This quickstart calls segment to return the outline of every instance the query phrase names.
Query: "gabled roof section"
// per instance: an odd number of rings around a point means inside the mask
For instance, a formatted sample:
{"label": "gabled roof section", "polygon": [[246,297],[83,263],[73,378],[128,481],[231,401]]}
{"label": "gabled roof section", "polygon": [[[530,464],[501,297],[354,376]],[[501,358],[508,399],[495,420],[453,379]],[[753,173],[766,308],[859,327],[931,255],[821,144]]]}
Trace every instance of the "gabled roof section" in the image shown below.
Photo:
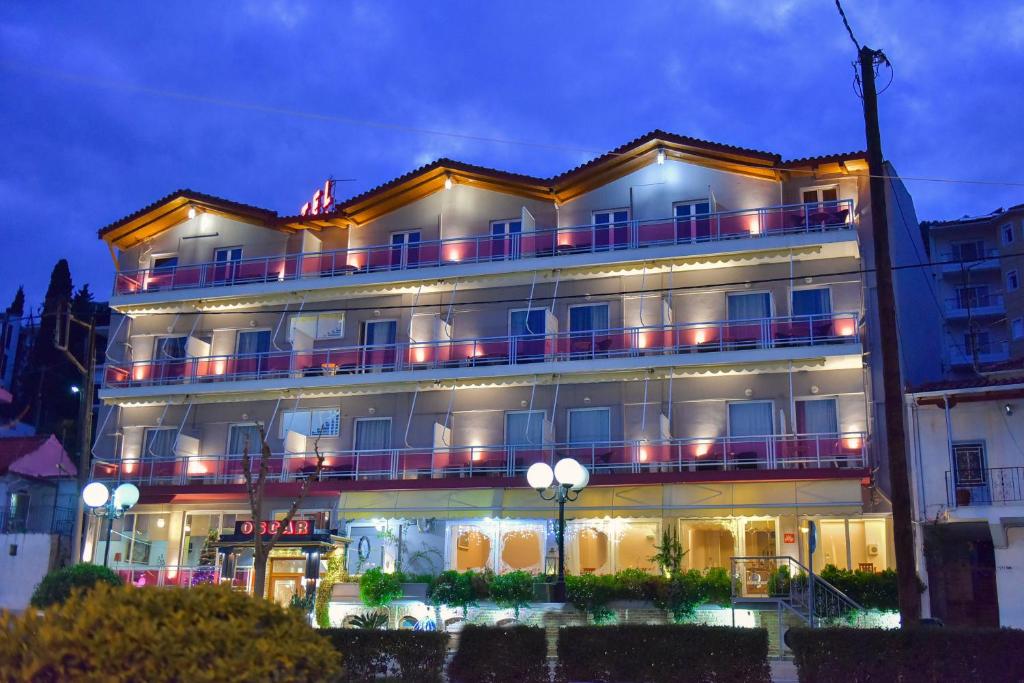
{"label": "gabled roof section", "polygon": [[100,229],[98,236],[112,246],[122,249],[130,248],[187,219],[190,208],[266,225],[273,227],[278,213],[274,211],[237,202],[187,189],[180,189]]}
{"label": "gabled roof section", "polygon": [[60,443],[53,434],[41,436],[17,437],[0,438],[0,475],[10,472],[32,477],[66,477],[75,476],[77,470]]}

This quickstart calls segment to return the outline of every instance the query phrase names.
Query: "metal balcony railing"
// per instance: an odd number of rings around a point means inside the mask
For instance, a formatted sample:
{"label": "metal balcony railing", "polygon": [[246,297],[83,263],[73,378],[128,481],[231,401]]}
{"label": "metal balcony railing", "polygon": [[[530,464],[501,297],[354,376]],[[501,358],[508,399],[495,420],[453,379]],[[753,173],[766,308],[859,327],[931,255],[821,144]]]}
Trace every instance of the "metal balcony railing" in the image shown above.
{"label": "metal balcony railing", "polygon": [[988,293],[969,296],[959,296],[946,299],[946,313],[966,315],[969,311],[978,314],[997,313],[1005,310],[1003,295],[998,293]]}
{"label": "metal balcony railing", "polygon": [[1024,503],[1024,467],[1010,467],[992,468],[963,473],[958,477],[953,477],[950,471],[945,472],[948,505],[955,508],[962,507]]}
{"label": "metal balcony railing", "polygon": [[116,274],[114,295],[193,288],[227,287],[245,284],[353,275],[361,273],[408,270],[468,263],[492,262],[698,243],[839,230],[852,226],[853,205],[851,199],[817,203],[785,205],[705,214],[695,216],[553,228],[542,228],[517,234],[498,236],[487,235],[429,240],[399,245],[387,244],[318,252],[312,252],[124,271]]}
{"label": "metal balcony railing", "polygon": [[[521,477],[534,462],[553,463],[562,458],[573,457],[595,474],[764,470],[849,469],[866,467],[866,436],[861,432],[835,434],[812,434],[673,439],[653,442],[619,441],[584,444],[552,444],[532,446],[501,445],[436,448],[427,447],[357,451],[324,450],[324,465],[319,479],[361,480],[451,479],[480,476]],[[242,455],[182,455],[165,457],[149,456],[117,460],[95,459],[91,474],[95,480],[156,485],[244,484],[244,464]],[[269,477],[275,481],[297,481],[316,474],[316,453],[273,453],[268,462]],[[251,469],[256,473],[260,457],[253,455]]]}
{"label": "metal balcony railing", "polygon": [[849,342],[857,338],[859,316],[855,313],[832,313],[819,315],[726,321],[655,327],[620,328],[590,331],[414,342],[321,349],[274,351],[256,354],[209,356],[106,364],[105,387],[149,386],[344,375],[446,368],[500,366],[545,362],[564,362],[627,357],[822,345]]}

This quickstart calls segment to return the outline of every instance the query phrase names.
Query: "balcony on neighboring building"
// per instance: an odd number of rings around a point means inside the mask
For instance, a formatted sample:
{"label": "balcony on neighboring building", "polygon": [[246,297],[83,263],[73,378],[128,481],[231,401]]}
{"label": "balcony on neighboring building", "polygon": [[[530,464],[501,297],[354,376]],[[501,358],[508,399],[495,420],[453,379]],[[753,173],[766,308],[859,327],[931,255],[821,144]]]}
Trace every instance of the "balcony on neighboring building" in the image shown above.
{"label": "balcony on neighboring building", "polygon": [[972,294],[960,295],[945,300],[945,312],[947,319],[962,319],[988,317],[1005,315],[1006,311],[1003,295],[998,293],[977,292]]}
{"label": "balcony on neighboring building", "polygon": [[949,365],[954,367],[971,366],[976,362],[980,365],[1005,361],[1009,359],[1009,346],[1007,342],[985,342],[978,344],[976,349],[960,346],[947,346],[947,358]]}
{"label": "balcony on neighboring building", "polygon": [[[186,385],[190,392],[198,385],[221,384],[230,382],[334,377],[355,384],[386,373],[465,369],[470,376],[485,376],[501,367],[528,366],[523,372],[535,371],[532,364],[555,363],[564,365],[564,372],[579,368],[597,372],[617,359],[641,359],[646,366],[661,356],[825,347],[857,343],[859,336],[857,313],[831,313],[817,315],[709,322],[656,327],[638,327],[466,339],[404,342],[381,345],[363,345],[338,348],[276,351],[252,354],[194,357],[107,365],[105,389]],[[697,363],[700,357],[695,355],[690,359]]]}
{"label": "balcony on neighboring building", "polygon": [[942,263],[941,271],[944,275],[952,277],[985,271],[999,270],[1000,266],[999,249],[979,247],[968,249],[963,248],[942,252],[940,258]]}
{"label": "balcony on neighboring building", "polygon": [[[648,254],[640,250],[662,247],[681,247],[720,242],[735,244],[734,250],[758,249],[757,238],[793,235],[813,235],[853,227],[853,205],[851,199],[816,203],[777,206],[650,220],[638,220],[555,228],[541,228],[520,232],[418,241],[403,239],[398,243],[248,259],[232,259],[229,253],[224,260],[194,264],[167,265],[117,273],[114,288],[115,297],[150,292],[226,287],[325,278],[345,278],[376,273],[408,273],[430,268],[448,268],[468,264],[493,264],[496,269],[504,262],[623,251],[619,262],[648,258]],[[357,281],[339,281],[356,285]]]}
{"label": "balcony on neighboring building", "polygon": [[1024,505],[1024,467],[999,467],[958,473],[958,477],[953,477],[949,471],[945,472],[948,505],[953,508],[998,505]]}
{"label": "balcony on neighboring building", "polygon": [[[534,462],[553,463],[562,458],[573,457],[594,474],[620,474],[805,470],[852,470],[866,467],[866,436],[861,432],[667,439],[656,441],[616,441],[582,444],[506,445],[389,449],[369,451],[325,451],[320,480],[433,480],[442,488],[445,480],[479,477],[521,477]],[[94,460],[92,473],[95,480],[135,483],[141,485],[167,485],[244,484],[244,460],[242,455],[180,455],[118,460]],[[268,461],[269,480],[283,482],[302,480],[316,474],[317,455],[313,452],[273,454]],[[259,454],[252,456],[252,473],[259,469]]]}

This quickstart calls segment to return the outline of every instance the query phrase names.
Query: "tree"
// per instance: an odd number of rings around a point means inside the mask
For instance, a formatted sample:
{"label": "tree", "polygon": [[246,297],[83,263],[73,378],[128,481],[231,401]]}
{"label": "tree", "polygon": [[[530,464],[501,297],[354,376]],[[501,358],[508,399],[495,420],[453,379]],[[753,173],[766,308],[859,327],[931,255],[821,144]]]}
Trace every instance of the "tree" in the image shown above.
{"label": "tree", "polygon": [[259,532],[259,523],[263,518],[267,482],[272,454],[266,439],[264,426],[259,424],[260,453],[255,480],[251,469],[253,464],[248,439],[244,444],[242,458],[243,474],[254,524],[254,596],[263,597],[265,591],[266,567],[269,554],[278,543],[297,512],[313,481],[318,480],[324,465],[324,455],[318,450],[319,437],[314,443],[314,451],[316,455],[316,465],[314,471],[301,482],[299,489],[279,527],[268,539]]}

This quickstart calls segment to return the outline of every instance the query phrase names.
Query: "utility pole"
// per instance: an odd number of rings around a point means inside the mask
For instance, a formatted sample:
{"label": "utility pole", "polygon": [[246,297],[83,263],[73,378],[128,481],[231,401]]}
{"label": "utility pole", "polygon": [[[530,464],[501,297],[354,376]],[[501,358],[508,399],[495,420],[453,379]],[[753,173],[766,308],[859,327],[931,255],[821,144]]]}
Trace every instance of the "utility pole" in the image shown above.
{"label": "utility pole", "polygon": [[886,439],[891,492],[895,553],[901,622],[903,628],[917,625],[921,612],[920,594],[916,570],[916,558],[912,519],[910,485],[907,463],[901,368],[885,191],[885,175],[878,117],[875,72],[876,63],[889,63],[883,52],[863,46],[859,50],[859,66],[867,143],[876,283],[876,294],[880,329]]}
{"label": "utility pole", "polygon": [[[76,368],[83,377],[82,386],[79,392],[79,454],[77,466],[77,480],[76,511],[72,542],[72,563],[81,562],[84,509],[84,502],[80,493],[88,481],[91,462],[93,403],[95,392],[96,332],[95,317],[91,316],[88,322],[80,320],[65,309],[63,314],[67,316],[67,324],[58,317],[55,329],[56,335],[55,344]],[[68,348],[70,323],[74,323],[86,329],[87,335],[85,363],[80,362]],[[65,330],[64,344],[61,343],[61,329]]]}

